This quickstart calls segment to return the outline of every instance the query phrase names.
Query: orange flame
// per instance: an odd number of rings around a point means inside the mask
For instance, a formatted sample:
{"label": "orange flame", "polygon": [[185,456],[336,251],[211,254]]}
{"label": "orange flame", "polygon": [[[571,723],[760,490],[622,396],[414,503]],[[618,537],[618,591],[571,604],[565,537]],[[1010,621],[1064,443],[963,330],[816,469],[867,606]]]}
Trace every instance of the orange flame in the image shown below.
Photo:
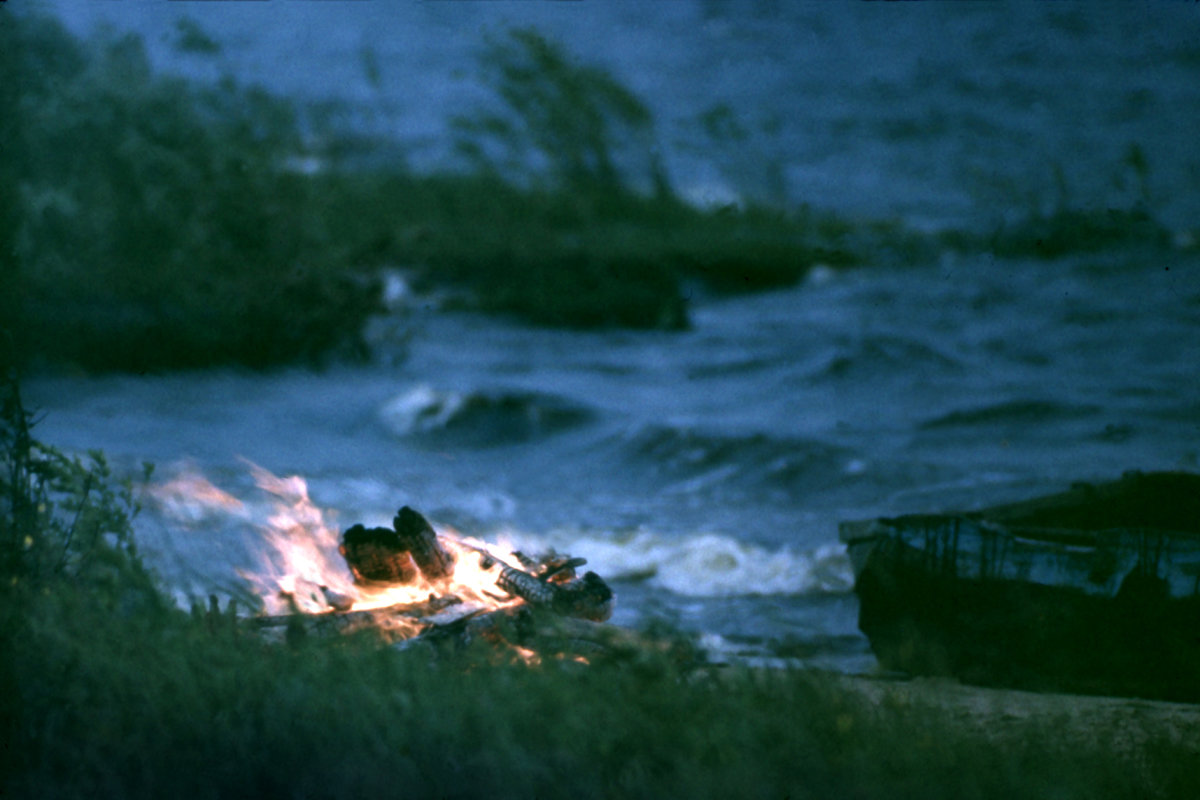
{"label": "orange flame", "polygon": [[263,552],[264,563],[258,572],[242,571],[242,576],[251,582],[263,599],[269,613],[285,613],[293,603],[300,612],[317,613],[331,609],[330,596],[337,595],[354,601],[358,593],[348,569],[338,556],[338,537],[336,531],[326,524],[324,514],[309,498],[306,481],[298,476],[280,478],[258,466],[247,462],[257,486],[275,498],[273,513],[260,529],[270,549]]}

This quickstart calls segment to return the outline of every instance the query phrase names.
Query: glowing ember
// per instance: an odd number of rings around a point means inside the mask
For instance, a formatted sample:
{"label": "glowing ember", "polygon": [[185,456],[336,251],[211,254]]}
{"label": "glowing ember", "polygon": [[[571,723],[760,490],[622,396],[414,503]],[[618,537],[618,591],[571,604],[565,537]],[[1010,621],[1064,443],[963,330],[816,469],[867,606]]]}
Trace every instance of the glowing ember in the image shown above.
{"label": "glowing ember", "polygon": [[510,644],[509,646],[514,654],[523,662],[528,665],[535,666],[541,663],[541,658],[537,652],[529,648],[514,644]]}

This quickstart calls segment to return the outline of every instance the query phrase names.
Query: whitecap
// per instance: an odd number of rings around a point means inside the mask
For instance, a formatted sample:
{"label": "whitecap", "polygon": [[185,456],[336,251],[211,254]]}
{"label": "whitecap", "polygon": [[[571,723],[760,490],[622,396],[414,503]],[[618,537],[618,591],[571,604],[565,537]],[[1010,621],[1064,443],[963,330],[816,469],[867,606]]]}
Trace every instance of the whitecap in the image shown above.
{"label": "whitecap", "polygon": [[380,412],[380,416],[389,429],[400,435],[444,429],[459,411],[464,403],[464,398],[461,393],[437,390],[427,384],[419,384],[384,405]]}
{"label": "whitecap", "polygon": [[724,597],[750,595],[793,595],[848,591],[853,585],[853,574],[844,546],[833,542],[808,550],[799,550],[788,547],[774,549],[740,541],[730,536],[709,532],[680,536],[641,530],[624,534],[558,531],[541,537],[511,531],[505,537],[513,548],[527,552],[553,549],[588,559],[588,567],[611,581],[642,580],[677,595],[695,597]]}

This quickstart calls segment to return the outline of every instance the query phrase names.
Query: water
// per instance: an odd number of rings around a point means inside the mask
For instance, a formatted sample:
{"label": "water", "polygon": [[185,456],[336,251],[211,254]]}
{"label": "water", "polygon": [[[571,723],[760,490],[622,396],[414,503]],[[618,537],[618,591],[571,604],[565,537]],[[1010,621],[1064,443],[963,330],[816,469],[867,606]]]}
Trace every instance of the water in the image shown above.
{"label": "water", "polygon": [[[471,3],[465,2],[253,3],[190,4],[135,0],[81,3],[46,2],[77,33],[103,25],[140,34],[154,62],[164,69],[211,80],[226,74],[309,102],[337,101],[359,130],[387,135],[400,143],[398,157],[415,168],[442,169],[452,156],[451,119],[496,101],[480,83],[477,58],[484,40],[514,27],[533,26],[585,62],[602,65],[646,101],[656,117],[660,154],[680,191],[696,200],[719,203],[743,197],[902,218],[910,225],[1003,221],[1014,213],[1057,200],[1062,189],[1089,205],[1126,204],[1139,188],[1120,164],[1131,144],[1145,152],[1154,206],[1172,226],[1194,226],[1200,207],[1200,155],[1191,132],[1200,113],[1200,17],[1189,4],[1085,6],[1031,3],[1001,10],[977,4],[861,5],[833,10],[820,4],[743,0],[688,0],[668,3],[606,2]],[[178,51],[176,24],[185,17],[196,21],[223,48],[217,56]],[[699,119],[722,104],[734,113],[742,133],[714,142]]]}
{"label": "water", "polygon": [[[586,557],[618,590],[617,623],[662,619],[722,637],[738,652],[799,648],[805,659],[856,670],[869,662],[865,641],[857,635],[849,566],[835,539],[837,520],[912,511],[968,508],[1063,487],[1073,480],[1113,478],[1126,469],[1196,468],[1200,454],[1200,292],[1186,270],[1133,266],[1056,265],[1011,263],[1003,270],[979,270],[977,264],[837,274],[779,293],[698,303],[694,330],[683,334],[563,333],[464,315],[413,310],[393,321],[405,326],[404,344],[384,340],[375,366],[264,375],[224,371],[154,377],[42,378],[26,388],[31,402],[46,412],[40,434],[63,447],[99,447],[126,467],[148,458],[166,478],[189,465],[244,500],[256,498],[243,458],[279,473],[306,476],[316,504],[335,513],[333,524],[386,524],[399,505],[412,504],[443,525],[535,551],[550,547]],[[201,518],[186,524],[158,516],[153,505],[139,523],[144,549],[167,579],[193,593],[237,590],[236,570],[253,567],[254,528]],[[402,346],[406,356],[392,363],[384,356]]]}
{"label": "water", "polygon": [[[38,434],[65,449],[101,448],[122,468],[153,460],[161,478],[194,469],[247,502],[260,502],[244,459],[280,474],[301,474],[334,525],[385,524],[403,503],[465,533],[584,556],[616,588],[618,624],[664,619],[702,633],[714,649],[782,656],[849,670],[870,668],[869,649],[857,631],[849,565],[835,538],[839,519],[976,507],[1138,470],[1200,467],[1200,284],[1194,252],[1128,249],[1042,262],[947,255],[914,269],[815,270],[803,285],[763,295],[691,298],[693,329],[683,333],[547,331],[497,319],[440,311],[421,298],[401,297],[392,315],[373,324],[374,360],[367,366],[258,374],[229,370],[146,377],[43,376],[27,384],[27,401],[45,413]],[[1100,204],[1129,196],[1118,162],[1132,142],[1145,151],[1155,209],[1180,229],[1196,220],[1200,166],[1188,127],[1200,110],[1200,17],[1188,6],[1020,9],[1010,15],[974,7],[854,8],[831,15],[809,5],[710,2],[633,5],[419,3],[294,4],[297,28],[276,24],[282,11],[274,4],[136,4],[73,4],[58,11],[81,29],[101,18],[141,33],[163,66],[196,74],[223,70],[304,96],[336,96],[364,109],[363,127],[392,127],[415,164],[439,165],[447,117],[481,98],[468,59],[483,30],[532,21],[585,57],[607,63],[655,109],[675,183],[696,198],[767,197],[856,212],[895,214],[910,225],[986,225],[1056,198],[1055,164],[1075,201]],[[254,560],[254,526],[203,511],[179,521],[151,504],[137,524],[143,551],[168,582],[183,595],[246,591],[236,573]],[[695,115],[721,101],[767,126],[751,133],[752,165],[699,135]],[[226,46],[217,63],[171,54],[169,33],[183,8]],[[379,81],[360,73],[364,47],[379,53]]]}

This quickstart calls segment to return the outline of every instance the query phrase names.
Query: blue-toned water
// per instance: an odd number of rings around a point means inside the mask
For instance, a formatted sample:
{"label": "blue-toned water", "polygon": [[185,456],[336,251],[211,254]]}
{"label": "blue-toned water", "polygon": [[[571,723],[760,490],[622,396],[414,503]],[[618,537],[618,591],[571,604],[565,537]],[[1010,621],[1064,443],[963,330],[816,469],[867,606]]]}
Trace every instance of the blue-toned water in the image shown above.
{"label": "blue-toned water", "polygon": [[[910,227],[991,227],[1062,199],[1084,207],[1124,206],[1143,193],[1178,241],[1165,249],[1122,248],[1043,261],[943,254],[912,268],[816,269],[797,287],[760,295],[690,298],[693,329],[680,333],[547,331],[497,319],[438,310],[434,301],[397,292],[392,313],[372,324],[372,365],[264,374],[220,371],[149,377],[44,377],[28,382],[26,399],[45,413],[39,435],[67,449],[103,448],[120,467],[154,460],[161,479],[191,468],[248,502],[257,496],[243,458],[276,472],[306,476],[315,502],[339,525],[386,522],[402,503],[464,532],[584,556],[618,591],[618,623],[660,618],[721,637],[734,650],[778,653],[852,670],[870,667],[867,643],[857,634],[849,565],[836,539],[837,520],[913,511],[976,507],[1139,469],[1200,468],[1200,261],[1189,238],[1200,216],[1200,149],[1193,144],[1200,111],[1200,13],[1191,5],[853,7],[779,3],[384,3],[62,3],[59,13],[81,30],[101,19],[141,33],[161,66],[203,76],[225,72],[309,99],[335,97],[360,110],[364,129],[390,131],[415,168],[449,164],[448,118],[489,99],[474,82],[472,55],[485,32],[532,23],[582,57],[608,66],[656,112],[663,155],[679,190],[701,200],[751,198],[897,218]],[[142,549],[181,593],[235,592],[255,545],[255,529],[200,515],[181,522],[150,502],[139,522]],[[696,117],[721,102],[734,109],[750,131],[739,148],[706,140]],[[190,13],[225,48],[217,57],[175,53],[175,19]],[[1146,186],[1121,165],[1132,144],[1146,157]]]}
{"label": "blue-toned water", "polygon": [[[140,34],[155,63],[164,69],[213,80],[226,75],[310,102],[339,101],[359,129],[391,136],[408,165],[426,169],[444,169],[453,154],[452,119],[497,102],[480,80],[479,55],[485,40],[513,28],[534,27],[583,61],[605,67],[646,102],[656,117],[660,153],[678,189],[699,201],[724,202],[738,197],[902,217],[910,225],[1003,221],[1033,205],[1054,204],[1062,191],[1094,205],[1127,201],[1138,191],[1120,165],[1131,144],[1145,152],[1155,207],[1172,226],[1194,227],[1200,207],[1200,155],[1193,134],[1200,111],[1200,15],[1189,3],[1127,4],[1018,4],[1001,10],[985,4],[861,4],[839,9],[773,0],[681,0],[670,2],[461,2],[437,0],[183,3],[160,0],[86,2],[46,1],[79,34],[103,25]],[[183,17],[195,21],[221,48],[217,54],[184,50],[178,24]],[[719,142],[707,135],[700,118],[725,105],[738,122]]]}

